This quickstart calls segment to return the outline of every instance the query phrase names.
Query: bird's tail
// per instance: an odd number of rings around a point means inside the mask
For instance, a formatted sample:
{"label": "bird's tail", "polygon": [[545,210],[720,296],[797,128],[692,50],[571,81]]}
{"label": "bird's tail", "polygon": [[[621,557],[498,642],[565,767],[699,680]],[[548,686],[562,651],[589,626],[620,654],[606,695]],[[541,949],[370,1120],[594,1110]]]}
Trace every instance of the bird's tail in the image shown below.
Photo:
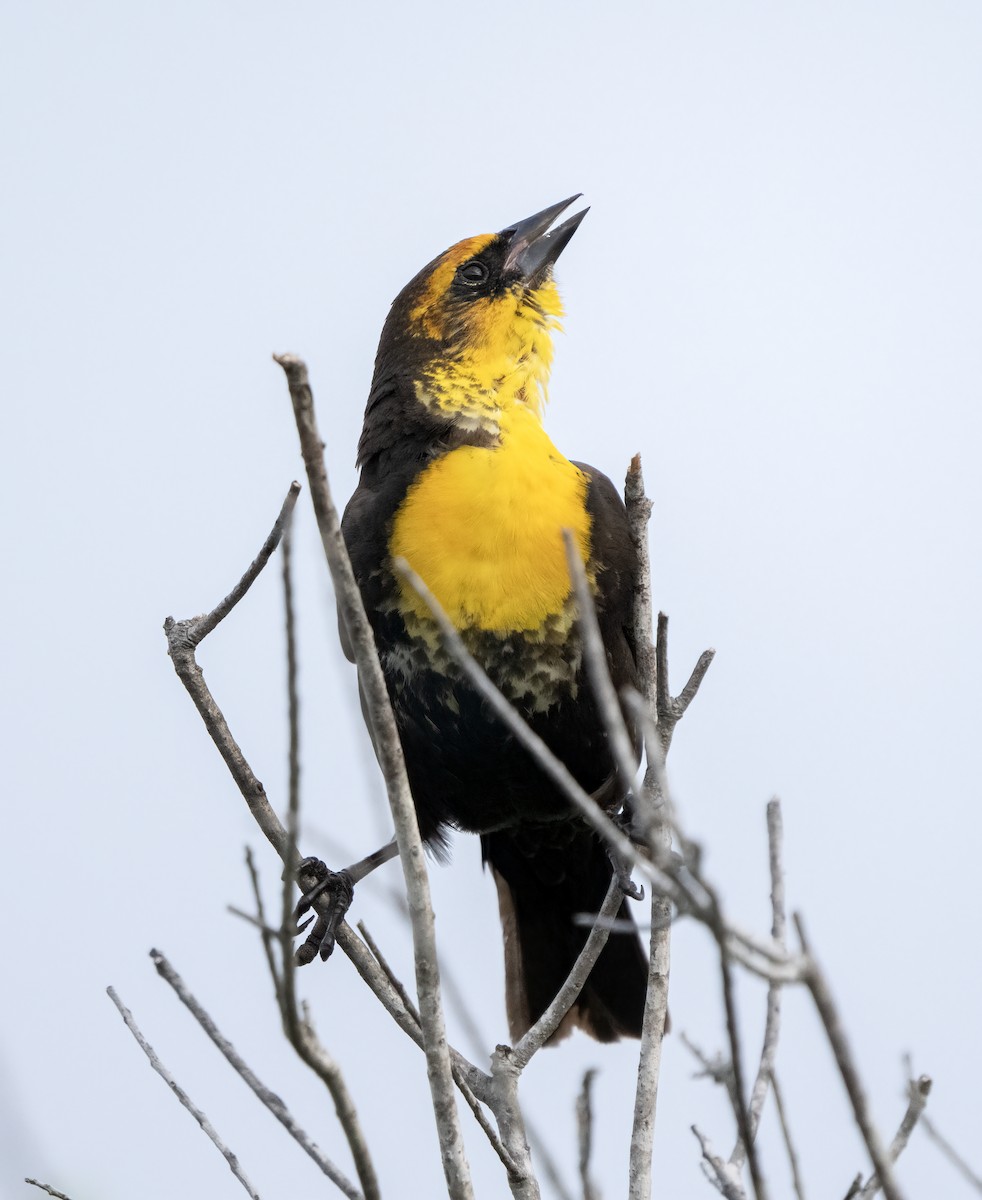
{"label": "bird's tail", "polygon": [[[598,913],[609,886],[613,870],[604,846],[585,824],[566,822],[482,836],[483,858],[490,866],[497,886],[504,941],[507,1013],[512,1041],[520,1038],[543,1013],[565,981],[589,933],[589,925],[573,920],[577,915]],[[632,923],[629,932],[612,931],[580,994],[554,1036],[558,1041],[577,1027],[603,1043],[641,1035],[647,980],[647,959],[626,901],[622,901],[617,919]]]}

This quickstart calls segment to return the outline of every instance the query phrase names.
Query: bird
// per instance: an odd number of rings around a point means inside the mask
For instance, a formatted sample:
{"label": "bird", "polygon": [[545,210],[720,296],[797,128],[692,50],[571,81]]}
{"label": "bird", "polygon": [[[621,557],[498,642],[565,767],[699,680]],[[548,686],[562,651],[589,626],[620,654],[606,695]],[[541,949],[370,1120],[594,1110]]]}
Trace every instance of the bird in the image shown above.
{"label": "bird", "polygon": [[[511,1037],[517,1041],[542,1014],[560,989],[588,935],[580,914],[597,914],[615,871],[606,847],[491,711],[444,648],[431,612],[397,567],[402,560],[424,581],[483,670],[607,813],[622,817],[630,803],[629,782],[619,778],[586,670],[564,540],[569,535],[589,580],[611,677],[618,690],[639,682],[631,616],[639,566],[624,504],[611,481],[594,467],[565,458],[542,424],[554,343],[563,312],[553,267],[589,210],[553,224],[579,197],[579,193],[492,234],[467,237],[431,261],[398,294],[383,325],[357,453],[358,484],[342,516],[343,536],[372,630],[397,725],[422,838],[437,857],[445,856],[450,830],[476,833],[497,889],[504,944],[506,1013]],[[648,961],[624,897],[614,931],[552,1041],[579,1028],[602,1043],[641,1035]]]}

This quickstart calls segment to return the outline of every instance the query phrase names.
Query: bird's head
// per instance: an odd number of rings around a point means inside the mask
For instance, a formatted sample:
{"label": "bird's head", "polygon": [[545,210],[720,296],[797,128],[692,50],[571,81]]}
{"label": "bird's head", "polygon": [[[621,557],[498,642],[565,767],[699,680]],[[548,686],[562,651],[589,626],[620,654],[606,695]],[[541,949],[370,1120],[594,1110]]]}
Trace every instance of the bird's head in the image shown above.
{"label": "bird's head", "polygon": [[554,220],[579,197],[574,196],[493,234],[478,235],[459,242],[429,264],[402,290],[393,304],[379,343],[373,394],[379,396],[397,386],[405,399],[411,398],[436,424],[496,436],[503,414],[518,405],[539,414],[545,397],[552,356],[552,335],[563,310],[551,268],[585,215],[586,208],[551,230]]}

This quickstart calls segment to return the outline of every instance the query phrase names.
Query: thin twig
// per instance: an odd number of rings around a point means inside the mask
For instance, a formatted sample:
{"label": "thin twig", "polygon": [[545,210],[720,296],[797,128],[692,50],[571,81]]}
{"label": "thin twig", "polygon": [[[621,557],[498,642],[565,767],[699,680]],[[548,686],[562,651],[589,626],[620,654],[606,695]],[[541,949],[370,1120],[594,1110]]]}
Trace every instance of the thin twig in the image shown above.
{"label": "thin twig", "polygon": [[711,1172],[709,1176],[726,1200],[746,1200],[746,1194],[741,1183],[739,1170],[724,1159],[713,1150],[710,1141],[695,1124],[690,1127],[700,1144],[703,1158]]}
{"label": "thin twig", "polygon": [[701,654],[688,680],[677,697],[672,698],[669,691],[668,672],[668,616],[659,611],[657,623],[656,650],[656,707],[659,730],[665,756],[667,755],[675,728],[694,698],[716,654],[715,649],[709,648]]}
{"label": "thin twig", "polygon": [[777,1076],[772,1070],[771,1079],[771,1087],[775,1102],[775,1106],[790,1167],[796,1200],[806,1200],[803,1178],[796,1150],[791,1135],[789,1122],[783,1096],[783,1090],[779,1085]]}
{"label": "thin twig", "polygon": [[938,1129],[934,1122],[925,1114],[921,1119],[921,1125],[925,1132],[938,1147],[941,1152],[971,1186],[982,1195],[982,1179]]}
{"label": "thin twig", "polygon": [[584,1071],[580,1092],[577,1098],[576,1107],[578,1142],[578,1161],[583,1200],[600,1200],[598,1192],[590,1179],[590,1163],[593,1127],[591,1095],[592,1084],[597,1072],[595,1068]]}
{"label": "thin twig", "polygon": [[[780,1031],[781,999],[781,981],[772,981],[768,988],[764,1034],[759,1066],[751,1093],[748,1114],[749,1135],[752,1140],[756,1138],[764,1103],[773,1071]],[[786,917],[784,879],[782,858],[783,848],[783,829],[780,802],[775,797],[767,804],[767,819],[771,889],[772,924],[771,933],[774,941],[784,947],[786,934]],[[742,1166],[746,1158],[746,1147],[739,1137],[729,1160],[738,1167]]]}
{"label": "thin twig", "polygon": [[619,910],[623,898],[617,878],[613,876],[596,922],[561,988],[544,1012],[513,1048],[513,1062],[518,1071],[522,1070],[536,1053],[556,1031],[582,989],[611,933],[606,921]]}
{"label": "thin twig", "polygon": [[719,962],[727,1032],[730,1048],[733,1077],[733,1087],[731,1095],[739,1134],[746,1149],[747,1163],[756,1200],[766,1200],[767,1192],[751,1132],[748,1109],[745,1099],[745,1084],[740,1033],[736,1010],[735,990],[733,984],[731,963],[725,926],[715,891],[703,881],[703,886],[711,896],[713,919],[708,924],[716,939],[719,951]]}
{"label": "thin twig", "polygon": [[71,1200],[68,1196],[46,1184],[33,1178],[25,1177],[25,1183],[32,1185],[44,1191],[50,1196],[55,1198],[55,1200]]}
{"label": "thin twig", "polygon": [[638,757],[634,742],[628,730],[609,671],[606,652],[599,626],[595,605],[584,567],[571,531],[563,530],[567,564],[577,604],[578,625],[588,677],[612,753],[621,788],[626,792],[634,785],[638,767]]}
{"label": "thin twig", "polygon": [[271,806],[263,786],[253,773],[206,684],[200,667],[195,660],[195,649],[244,595],[265,564],[280,538],[299,491],[299,484],[293,483],[272,530],[259,555],[229,595],[208,615],[177,621],[169,616],[164,623],[169,653],[175,669],[195,705],[258,825],[284,863],[298,859],[295,848],[287,842],[286,832]]}
{"label": "thin twig", "polygon": [[[339,1065],[320,1040],[306,1011],[301,1013],[296,991],[296,965],[292,943],[294,928],[292,898],[294,893],[295,871],[292,863],[288,863],[283,871],[279,940],[281,967],[278,996],[281,1021],[285,1035],[299,1057],[325,1085],[334,1103],[335,1111],[351,1151],[357,1174],[366,1200],[380,1200],[380,1188],[374,1165],[353,1099]],[[298,707],[295,693],[296,671],[289,672],[290,774],[290,798],[287,815],[287,844],[297,845],[300,808],[298,751],[299,741]],[[284,558],[284,589],[286,599],[288,652],[294,628],[292,617],[292,584],[288,559]]]}
{"label": "thin twig", "polygon": [[352,571],[328,483],[323,452],[306,365],[294,355],[273,356],[286,374],[317,522],[341,614],[358,667],[360,683],[390,801],[406,884],[412,924],[416,978],[430,1087],[445,1176],[452,1200],[472,1200],[473,1189],[463,1144],[439,988],[439,973],[433,915],[423,848],[396,726],[370,627]]}
{"label": "thin twig", "polygon": [[284,533],[282,548],[282,572],[287,668],[287,698],[289,741],[288,758],[288,811],[292,816],[288,823],[296,834],[299,822],[300,784],[298,661],[292,573],[292,520],[288,520]]}
{"label": "thin twig", "polygon": [[[908,1105],[888,1152],[891,1163],[895,1163],[907,1145],[912,1132],[924,1112],[932,1085],[932,1079],[925,1074],[916,1079],[908,1077],[907,1087],[908,1095]],[[859,1200],[871,1200],[879,1191],[881,1186],[878,1176],[874,1173],[859,1193]]]}
{"label": "thin twig", "polygon": [[321,1170],[349,1200],[364,1200],[362,1192],[330,1161],[298,1124],[280,1097],[262,1083],[216,1026],[213,1020],[191,993],[180,976],[162,953],[151,949],[150,956],[158,973],[172,988],[181,1002],[185,1006],[226,1060],[262,1103],[270,1111]]}
{"label": "thin twig", "polygon": [[260,574],[285,533],[301,489],[295,480],[291,485],[278,517],[268,537],[254,560],[233,589],[210,613],[196,619],[195,626],[195,639],[198,644],[222,622],[246,594]]}
{"label": "thin twig", "polygon": [[278,1009],[281,1003],[282,980],[274,949],[280,932],[269,926],[267,922],[257,869],[251,847],[247,846],[245,850],[245,857],[257,912],[255,918],[229,905],[230,911],[245,919],[254,921],[260,931],[268,969],[272,978]]}
{"label": "thin twig", "polygon": [[[509,1174],[514,1174],[518,1169],[502,1143],[496,1131],[488,1120],[477,1098],[469,1086],[463,1072],[454,1063],[453,1068],[455,1081],[463,1096],[498,1157]],[[398,978],[367,928],[363,920],[358,922],[358,930],[388,979],[401,998],[408,1011],[419,1024],[419,1013],[406,988]]]}
{"label": "thin twig", "polygon": [[897,1182],[885,1148],[873,1122],[867,1098],[838,1012],[825,977],[813,955],[804,930],[803,920],[796,912],[792,917],[809,964],[804,979],[812,996],[822,1022],[851,1103],[854,1115],[887,1200],[903,1200],[903,1194]]}
{"label": "thin twig", "polygon": [[113,988],[109,986],[107,993],[119,1012],[127,1027],[147,1057],[152,1067],[165,1082],[179,1101],[194,1118],[225,1159],[232,1173],[253,1200],[260,1200],[258,1194],[250,1183],[239,1165],[237,1157],[222,1141],[204,1113],[194,1104],[164,1066],[138,1027],[131,1013],[122,1002]]}

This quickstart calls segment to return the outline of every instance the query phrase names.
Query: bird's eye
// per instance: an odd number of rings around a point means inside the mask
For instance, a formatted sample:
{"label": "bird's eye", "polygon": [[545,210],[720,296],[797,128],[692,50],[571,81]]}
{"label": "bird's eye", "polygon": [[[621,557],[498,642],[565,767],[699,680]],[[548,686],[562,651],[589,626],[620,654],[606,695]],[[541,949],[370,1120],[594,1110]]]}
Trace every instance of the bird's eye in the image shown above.
{"label": "bird's eye", "polygon": [[463,264],[459,267],[457,272],[458,276],[469,284],[476,285],[483,283],[488,277],[488,269],[481,260],[474,259]]}

